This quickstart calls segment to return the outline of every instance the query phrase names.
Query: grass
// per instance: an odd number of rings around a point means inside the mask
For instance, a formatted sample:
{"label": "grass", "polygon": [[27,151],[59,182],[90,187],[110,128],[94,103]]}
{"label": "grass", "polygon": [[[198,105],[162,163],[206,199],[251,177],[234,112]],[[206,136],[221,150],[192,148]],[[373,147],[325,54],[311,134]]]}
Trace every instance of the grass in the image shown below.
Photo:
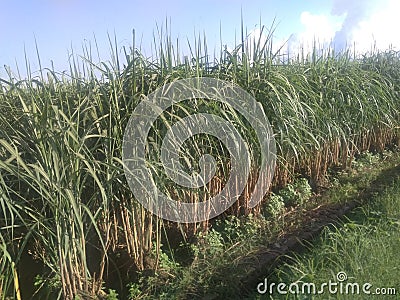
{"label": "grass", "polygon": [[[135,280],[138,272],[156,272],[162,265],[165,247],[188,242],[205,233],[215,224],[223,222],[226,216],[261,215],[263,205],[250,210],[249,205],[252,183],[257,176],[257,161],[260,156],[257,139],[248,123],[231,108],[205,99],[183,102],[164,112],[150,131],[148,164],[153,168],[158,186],[179,200],[199,201],[207,189],[213,194],[219,193],[224,185],[215,185],[191,192],[167,180],[160,163],[158,150],[167,128],[181,118],[198,111],[208,111],[231,121],[248,143],[254,167],[246,191],[221,219],[192,224],[175,224],[161,220],[147,211],[135,201],[124,176],[121,155],[124,129],[133,110],[144,97],[159,87],[179,79],[200,76],[217,78],[235,83],[255,97],[261,104],[276,134],[277,150],[277,164],[272,189],[276,191],[292,181],[300,174],[315,188],[325,181],[329,168],[344,168],[350,164],[356,154],[366,150],[381,152],[388,146],[394,147],[399,144],[399,53],[392,50],[370,53],[357,57],[348,52],[334,53],[331,49],[300,54],[290,58],[272,50],[272,28],[261,26],[261,32],[269,31],[269,39],[261,44],[261,37],[251,40],[243,37],[239,45],[231,51],[222,48],[215,59],[210,58],[205,37],[196,38],[189,46],[191,52],[186,59],[179,56],[179,41],[173,41],[169,32],[161,30],[154,37],[154,56],[146,59],[135,43],[135,35],[131,46],[118,49],[110,37],[111,60],[107,62],[94,63],[89,49],[84,49],[83,57],[71,56],[69,73],[59,73],[54,69],[42,68],[34,76],[27,61],[28,78],[22,80],[8,68],[8,78],[0,79],[0,230],[0,297],[26,298],[34,294],[40,299],[51,299],[104,296],[108,288],[124,290],[126,284]],[[194,144],[193,150],[179,155],[195,166],[195,160],[205,153],[215,154],[219,165],[215,178],[223,183],[228,173],[229,155],[220,141],[200,135],[189,141],[188,147]],[[24,269],[22,262],[27,256],[39,265],[23,285],[18,283]],[[218,235],[213,242],[219,243]]]}
{"label": "grass", "polygon": [[376,288],[385,288],[387,295],[378,295],[372,296],[361,293],[359,295],[331,294],[325,288],[325,293],[320,295],[301,294],[295,295],[280,295],[276,292],[272,295],[258,296],[254,293],[252,299],[364,299],[368,297],[375,299],[396,299],[400,289],[399,272],[400,261],[397,250],[400,246],[400,179],[397,175],[390,186],[380,194],[368,200],[369,204],[358,209],[350,214],[347,220],[339,226],[327,227],[320,238],[309,246],[307,253],[294,255],[289,258],[289,262],[275,270],[274,274],[268,277],[269,282],[283,282],[289,285],[293,282],[302,283],[313,283],[318,287],[325,282],[338,282],[336,275],[340,272],[345,272],[349,278],[343,283],[358,283],[361,287],[365,282],[372,285],[369,291],[374,294]]}

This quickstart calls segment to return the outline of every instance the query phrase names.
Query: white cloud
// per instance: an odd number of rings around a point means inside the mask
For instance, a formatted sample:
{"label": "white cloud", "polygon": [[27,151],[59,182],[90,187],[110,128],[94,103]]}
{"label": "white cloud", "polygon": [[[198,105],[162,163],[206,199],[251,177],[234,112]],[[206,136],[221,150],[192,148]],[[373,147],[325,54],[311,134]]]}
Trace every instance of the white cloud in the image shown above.
{"label": "white cloud", "polygon": [[357,51],[362,52],[369,51],[375,42],[377,48],[381,50],[385,50],[392,46],[399,51],[400,47],[400,36],[396,33],[400,25],[400,19],[399,15],[400,9],[400,2],[397,0],[388,0],[380,9],[376,9],[368,18],[359,23],[352,33],[352,42],[355,42]]}
{"label": "white cloud", "polygon": [[[307,52],[312,50],[314,41],[315,39],[318,46],[327,46],[332,40],[336,31],[340,29],[341,22],[340,21],[341,17],[334,17],[327,15],[317,15],[306,11],[301,14],[300,19],[304,29],[300,32],[294,33],[289,37],[280,37],[276,38],[275,33],[273,39],[272,50],[275,54],[282,46],[281,53],[285,53],[289,52],[291,54],[297,53],[302,47]],[[262,32],[258,26],[252,30],[250,32],[247,38],[251,51],[255,40],[256,44],[260,39],[260,46],[267,40],[268,30],[266,27]]]}
{"label": "white cloud", "polygon": [[[341,22],[344,17],[340,17],[321,14],[313,14],[306,11],[301,14],[300,19],[303,29],[302,31],[293,34],[289,37],[279,37],[273,36],[272,50],[274,54],[280,50],[280,54],[289,53],[293,56],[301,51],[311,52],[314,45],[314,40],[316,41],[318,47],[325,47],[329,45],[333,39],[336,31],[340,30]],[[261,47],[267,41],[267,37],[269,33],[268,28],[264,28],[264,31],[257,27],[250,31],[247,37],[248,45],[250,49],[250,53],[252,54],[254,42],[256,43],[260,40]]]}
{"label": "white cloud", "polygon": [[[343,17],[333,16],[325,14],[313,14],[307,11],[303,11],[300,16],[300,21],[302,25],[302,30],[293,33],[285,47],[285,52],[289,52],[290,54],[294,55],[304,50],[305,54],[312,51],[314,46],[315,41],[317,48],[325,48],[329,46],[333,39],[336,33],[340,28],[343,21]],[[287,40],[287,39],[281,39],[281,43]]]}
{"label": "white cloud", "polygon": [[[335,42],[335,49],[340,50],[348,46],[351,50],[355,44],[356,53],[364,53],[371,50],[374,45],[381,50],[387,50],[391,45],[395,50],[400,50],[400,37],[395,33],[400,26],[400,0],[390,0],[371,2],[375,0],[361,1],[363,0],[356,0],[353,2],[345,0],[335,0],[331,12],[323,14],[314,14],[308,11],[302,12],[300,16],[300,22],[302,26],[298,31],[294,31],[290,37],[274,36],[273,43],[273,51],[275,52],[283,46],[281,54],[290,52],[291,57],[302,51],[309,53],[313,50],[314,40],[318,49],[331,47]],[[268,32],[267,27],[262,31],[257,27],[250,31],[247,40],[249,41],[250,53],[252,53],[254,43],[260,39],[261,45],[266,41]]]}
{"label": "white cloud", "polygon": [[341,23],[328,16],[323,14],[319,15],[315,15],[306,11],[301,14],[300,19],[301,23],[304,27],[304,31],[299,34],[298,38],[300,42],[308,43],[312,43],[314,39],[323,43],[329,43],[334,36],[336,31],[340,29]]}
{"label": "white cloud", "polygon": [[336,49],[343,49],[345,42],[352,49],[354,44],[358,53],[364,53],[371,50],[374,44],[381,50],[387,50],[391,45],[395,50],[400,50],[400,37],[395,33],[400,26],[400,1],[396,0],[377,1],[373,3],[370,1],[354,1],[356,2],[336,0],[331,14],[315,14],[305,11],[301,13],[300,18],[303,29],[296,32],[289,42],[288,51],[292,53],[297,53],[302,47],[307,52],[311,51],[313,47],[313,41],[316,40],[317,46],[326,48],[334,42]]}

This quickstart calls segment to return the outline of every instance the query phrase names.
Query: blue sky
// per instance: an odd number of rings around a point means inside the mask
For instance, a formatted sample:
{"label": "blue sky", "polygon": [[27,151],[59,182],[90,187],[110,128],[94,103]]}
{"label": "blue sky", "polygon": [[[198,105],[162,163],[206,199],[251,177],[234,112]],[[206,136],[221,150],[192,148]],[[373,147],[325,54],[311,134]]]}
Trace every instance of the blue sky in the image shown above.
{"label": "blue sky", "polygon": [[266,0],[244,1],[239,0],[167,1],[121,1],[37,0],[33,1],[11,0],[1,0],[0,8],[0,76],[5,76],[4,65],[10,66],[12,70],[16,71],[15,61],[23,73],[25,68],[24,47],[34,72],[38,67],[36,61],[35,38],[36,38],[43,67],[49,67],[52,60],[57,71],[64,71],[68,65],[68,55],[72,47],[76,53],[82,53],[82,45],[87,41],[94,42],[94,35],[99,46],[101,61],[110,59],[107,33],[116,34],[118,46],[130,46],[132,41],[132,28],[136,31],[138,45],[140,41],[143,49],[147,55],[151,55],[151,45],[156,24],[163,25],[167,17],[171,21],[172,35],[181,39],[184,45],[186,38],[192,39],[195,33],[206,33],[209,49],[219,46],[219,29],[221,24],[223,42],[230,47],[234,47],[235,37],[239,38],[241,13],[243,11],[244,25],[251,34],[257,35],[257,29],[261,18],[262,24],[269,27],[275,16],[278,23],[274,38],[277,46],[291,36],[290,50],[294,51],[299,44],[308,44],[315,37],[324,43],[334,41],[339,45],[346,41],[350,44],[356,42],[359,50],[366,51],[374,39],[380,48],[385,49],[391,44],[400,47],[400,37],[393,31],[400,26],[398,14],[400,10],[399,0],[330,0],[324,1],[312,0],[306,1],[290,0],[272,1]]}

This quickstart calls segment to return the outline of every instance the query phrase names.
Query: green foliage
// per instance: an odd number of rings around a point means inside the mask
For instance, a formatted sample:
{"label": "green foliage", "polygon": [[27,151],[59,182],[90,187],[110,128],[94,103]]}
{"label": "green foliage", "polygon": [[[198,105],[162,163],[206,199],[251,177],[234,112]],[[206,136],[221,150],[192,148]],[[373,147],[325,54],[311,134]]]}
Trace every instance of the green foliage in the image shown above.
{"label": "green foliage", "polygon": [[286,187],[279,191],[279,196],[281,196],[286,206],[302,205],[303,204],[310,198],[312,194],[312,190],[311,187],[308,182],[307,179],[303,178],[299,178],[292,184],[288,184]]}
{"label": "green foliage", "polygon": [[270,197],[268,198],[267,203],[264,208],[265,209],[265,213],[267,217],[276,217],[281,214],[284,210],[285,206],[284,198],[281,195],[277,194],[271,193]]}
{"label": "green foliage", "polygon": [[192,249],[196,256],[200,255],[203,257],[212,257],[223,253],[224,247],[224,239],[221,233],[213,228],[206,233],[199,233],[198,238],[198,244],[193,244]]}
{"label": "green foliage", "polygon": [[[368,166],[370,166],[376,163],[381,159],[381,155],[379,154],[374,154],[368,151],[367,151],[363,153],[362,153],[356,157],[352,163],[352,167],[356,170],[359,170]],[[387,150],[385,153],[386,157],[388,154]]]}
{"label": "green foliage", "polygon": [[134,283],[130,283],[128,284],[129,294],[128,298],[134,300],[134,299],[138,299],[141,294],[142,296],[142,290],[141,292],[142,286],[140,283],[136,283],[136,282]]}
{"label": "green foliage", "polygon": [[57,274],[54,276],[47,276],[50,278],[44,278],[44,276],[40,274],[38,274],[37,276],[36,274],[34,281],[34,285],[37,289],[38,295],[40,295],[40,299],[50,299],[54,298],[57,293],[60,289],[62,283],[60,278]]}
{"label": "green foliage", "polygon": [[108,293],[106,297],[106,300],[118,300],[118,294],[115,290],[111,289],[110,290],[109,288]]}
{"label": "green foliage", "polygon": [[154,242],[153,254],[151,254],[158,257],[158,267],[163,271],[169,272],[179,267],[179,264],[174,260],[173,253],[172,254],[171,252],[169,256],[162,248],[162,244],[160,244],[160,247],[157,255],[157,250],[158,244],[157,246]]}

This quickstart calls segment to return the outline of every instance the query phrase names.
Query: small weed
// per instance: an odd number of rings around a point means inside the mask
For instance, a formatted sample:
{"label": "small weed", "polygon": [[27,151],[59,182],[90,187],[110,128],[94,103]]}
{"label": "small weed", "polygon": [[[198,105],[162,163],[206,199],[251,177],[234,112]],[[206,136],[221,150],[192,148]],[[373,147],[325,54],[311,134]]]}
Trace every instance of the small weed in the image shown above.
{"label": "small weed", "polygon": [[106,297],[107,300],[118,300],[118,294],[115,290],[111,289],[109,289],[109,291]]}
{"label": "small weed", "polygon": [[276,217],[284,211],[285,205],[284,199],[281,195],[272,193],[269,198],[265,207],[265,215],[268,217]]}
{"label": "small weed", "polygon": [[297,180],[292,184],[289,184],[283,189],[279,191],[279,196],[281,196],[286,206],[290,206],[301,205],[305,203],[311,196],[312,195],[312,191],[311,187],[308,182],[306,178],[301,178]]}
{"label": "small weed", "polygon": [[129,298],[130,299],[138,299],[142,294],[141,288],[143,287],[140,285],[142,284],[134,282],[136,283],[132,283],[128,284]]}
{"label": "small weed", "polygon": [[[374,154],[368,151],[362,153],[354,159],[352,163],[352,167],[357,171],[358,171],[366,167],[372,166],[373,165],[377,163],[381,160],[381,158],[379,154]],[[387,150],[384,155],[387,157],[389,152]]]}

